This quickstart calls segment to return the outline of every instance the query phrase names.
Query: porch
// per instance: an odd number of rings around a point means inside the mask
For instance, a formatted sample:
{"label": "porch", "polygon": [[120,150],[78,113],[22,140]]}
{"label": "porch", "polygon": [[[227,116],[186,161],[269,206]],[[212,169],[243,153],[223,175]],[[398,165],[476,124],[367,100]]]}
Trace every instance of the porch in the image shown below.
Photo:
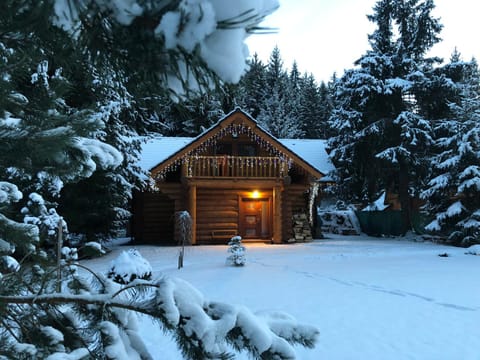
{"label": "porch", "polygon": [[219,179],[215,181],[210,179],[200,179],[190,178],[186,190],[188,209],[193,221],[192,238],[193,244],[226,244],[233,235],[240,235],[245,240],[280,243],[282,239],[282,185],[281,181],[265,180],[247,180],[237,181],[229,179]]}

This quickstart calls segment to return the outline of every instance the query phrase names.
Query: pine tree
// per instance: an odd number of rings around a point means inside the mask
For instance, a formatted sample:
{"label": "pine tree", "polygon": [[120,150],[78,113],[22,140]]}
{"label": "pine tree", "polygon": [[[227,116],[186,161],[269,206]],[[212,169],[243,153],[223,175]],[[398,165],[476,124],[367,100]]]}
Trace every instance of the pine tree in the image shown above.
{"label": "pine tree", "polygon": [[321,126],[322,128],[322,120],[320,117],[320,94],[314,75],[305,73],[303,76],[300,90],[299,113],[299,118],[301,119],[302,129],[308,138],[320,138],[322,133]]}
{"label": "pine tree", "polygon": [[261,125],[273,135],[280,138],[297,138],[305,136],[302,129],[298,111],[298,94],[295,94],[295,86],[299,85],[292,82],[283,66],[279,48],[276,46],[271,53],[270,58],[265,71],[265,79],[264,100],[261,106],[257,119]]}
{"label": "pine tree", "polygon": [[[271,133],[278,136],[319,138],[327,136],[328,130],[327,122],[332,108],[332,102],[329,89],[325,85],[321,92],[312,73],[301,75],[296,61],[293,62],[291,70],[287,72],[284,68],[279,48],[276,46],[272,51],[268,62],[265,66],[255,53],[249,64],[249,69],[242,78],[238,90],[238,100],[237,104],[247,110],[253,117],[258,119],[265,128],[269,129]],[[283,119],[277,118],[280,116],[287,116]]]}
{"label": "pine tree", "polygon": [[266,67],[258,57],[259,56],[255,53],[248,63],[249,64],[249,68],[242,78],[240,84],[241,89],[239,102],[241,107],[250,114],[253,118],[257,118],[260,112],[267,95],[266,88]]}
{"label": "pine tree", "polygon": [[275,88],[283,90],[286,84],[286,79],[288,78],[287,73],[284,68],[283,61],[278,46],[275,46],[270,55],[266,68],[265,78],[266,84],[267,89],[271,90]]}
{"label": "pine tree", "polygon": [[274,88],[270,98],[265,101],[265,104],[257,118],[260,125],[267,130],[274,136],[278,138],[302,138],[305,134],[301,128],[297,117],[290,112],[286,104],[287,100],[281,95],[282,91],[277,88]]}
{"label": "pine tree", "polygon": [[244,266],[246,261],[245,254],[245,248],[242,244],[242,238],[239,236],[233,236],[228,243],[229,247],[228,252],[231,254],[228,256],[226,261],[228,265],[237,266]]}
{"label": "pine tree", "polygon": [[302,127],[303,122],[301,116],[300,110],[301,96],[302,98],[301,89],[303,80],[300,75],[296,61],[294,61],[291,69],[289,74],[285,81],[285,86],[284,95],[286,111],[292,118],[296,118],[298,123],[298,127]]}
{"label": "pine tree", "polygon": [[442,27],[437,19],[431,15],[434,5],[432,0],[379,0],[374,7],[374,13],[368,17],[378,27],[369,37],[371,49],[356,62],[357,69],[347,70],[342,78],[337,81],[335,102],[336,107],[331,117],[331,124],[336,136],[331,140],[330,145],[339,172],[344,194],[358,201],[371,202],[384,188],[398,193],[407,226],[410,222],[410,200],[412,196],[418,196],[418,190],[422,184],[422,175],[428,163],[426,154],[432,141],[432,130],[429,115],[419,102],[422,86],[431,86],[432,65],[437,60],[424,57],[428,50],[439,41],[438,35]]}
{"label": "pine tree", "polygon": [[215,92],[213,91],[209,94],[205,94],[188,99],[182,102],[181,106],[182,110],[181,113],[175,116],[177,124],[176,128],[174,131],[175,135],[180,136],[197,136],[204,131],[209,128],[225,115],[222,109],[222,105]]}
{"label": "pine tree", "polygon": [[[105,124],[92,110],[92,101],[81,101],[75,96],[79,82],[74,74],[82,73],[85,67],[82,57],[69,35],[59,28],[51,26],[49,18],[44,16],[39,19],[39,14],[49,10],[49,3],[23,2],[8,2],[0,20],[4,35],[1,45],[2,56],[1,65],[2,77],[0,84],[5,94],[0,107],[4,121],[0,124],[2,140],[0,144],[0,177],[14,183],[23,195],[24,204],[33,198],[30,194],[38,194],[50,204],[48,211],[53,217],[60,193],[65,184],[75,182],[92,175],[94,171],[101,168],[116,168],[122,160],[122,156],[116,149],[102,141]],[[19,211],[13,214],[15,220],[22,221],[23,215]],[[46,220],[47,213],[41,211],[31,215],[40,216]],[[15,15],[22,14],[22,21],[16,21]],[[25,255],[34,251],[26,242],[24,246],[30,249]],[[64,53],[71,54],[69,59],[60,57]],[[43,238],[42,244],[48,243],[48,238]]]}
{"label": "pine tree", "polygon": [[475,243],[480,243],[480,141],[480,129],[478,125],[480,121],[480,75],[476,61],[467,62],[461,61],[459,53],[455,51],[449,63],[440,70],[456,82],[452,84],[451,93],[457,95],[449,101],[450,115],[438,121],[435,128],[436,139],[435,146],[437,153],[432,159],[433,169],[429,177],[428,187],[422,192],[422,196],[426,201],[425,210],[433,216],[433,220],[426,226],[427,230],[447,236],[449,242],[455,245],[468,246]]}
{"label": "pine tree", "polygon": [[[141,171],[137,165],[140,146],[140,135],[146,133],[146,121],[141,117],[137,119],[138,110],[132,96],[125,87],[125,76],[121,70],[115,70],[112,66],[102,59],[95,59],[83,73],[84,81],[91,88],[78,92],[95,102],[95,116],[102,120],[106,125],[103,131],[103,140],[120,151],[123,156],[123,160],[116,169],[99,169],[89,177],[78,182],[66,184],[62,190],[59,206],[59,210],[68,221],[71,232],[77,234],[86,241],[108,240],[117,235],[116,231],[125,227],[125,222],[130,216],[128,209],[132,189],[140,187],[141,183],[139,176]],[[86,50],[84,56],[88,59],[94,60]],[[85,196],[79,197],[79,192]]]}
{"label": "pine tree", "polygon": [[299,70],[297,62],[294,59],[289,75],[289,83],[294,92],[298,93],[301,89],[302,81],[303,81]]}
{"label": "pine tree", "polygon": [[333,110],[333,106],[331,92],[328,86],[322,81],[320,84],[318,91],[319,93],[319,102],[318,127],[318,137],[322,139],[326,139],[330,138],[331,134],[329,130],[328,121]]}

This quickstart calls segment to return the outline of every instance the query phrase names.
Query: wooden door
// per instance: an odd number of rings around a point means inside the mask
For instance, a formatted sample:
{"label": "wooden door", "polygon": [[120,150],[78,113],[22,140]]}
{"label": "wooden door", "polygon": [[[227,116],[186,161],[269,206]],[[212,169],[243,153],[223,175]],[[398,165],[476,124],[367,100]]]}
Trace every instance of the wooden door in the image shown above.
{"label": "wooden door", "polygon": [[256,199],[242,198],[240,206],[240,222],[239,226],[240,234],[244,239],[261,238],[267,238],[271,236],[270,203],[269,198],[261,199]]}

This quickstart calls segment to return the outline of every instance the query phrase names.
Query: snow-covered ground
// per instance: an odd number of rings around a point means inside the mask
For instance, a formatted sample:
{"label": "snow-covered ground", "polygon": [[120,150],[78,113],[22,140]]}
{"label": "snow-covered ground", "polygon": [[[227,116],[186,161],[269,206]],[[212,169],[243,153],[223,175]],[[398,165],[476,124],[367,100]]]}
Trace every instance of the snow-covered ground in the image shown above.
{"label": "snow-covered ground", "polygon": [[[197,288],[210,300],[246,305],[253,311],[269,309],[285,311],[296,317],[298,321],[317,326],[321,333],[318,345],[312,350],[297,348],[298,359],[369,359],[480,360],[480,256],[467,255],[465,249],[444,246],[427,242],[415,242],[413,236],[402,238],[380,239],[363,236],[350,236],[328,235],[328,239],[303,244],[277,245],[247,244],[245,267],[226,266],[227,246],[201,246],[187,248],[183,268],[177,271],[178,248],[170,247],[137,246],[138,251],[153,265],[154,277],[163,274],[182,278]],[[142,323],[143,336],[156,359],[176,360],[182,358],[172,341],[153,329],[157,326],[148,320]],[[104,258],[85,261],[84,264],[98,271],[107,271],[109,264],[126,246],[116,248]],[[437,256],[446,253],[447,257]]]}

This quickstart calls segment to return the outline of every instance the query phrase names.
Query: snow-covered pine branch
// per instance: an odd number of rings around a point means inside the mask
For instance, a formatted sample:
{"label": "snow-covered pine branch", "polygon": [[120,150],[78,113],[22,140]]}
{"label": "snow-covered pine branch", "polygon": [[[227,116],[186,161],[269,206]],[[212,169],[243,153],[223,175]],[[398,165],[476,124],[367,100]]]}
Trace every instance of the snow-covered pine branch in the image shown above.
{"label": "snow-covered pine branch", "polygon": [[[250,32],[254,32],[263,18],[275,10],[279,5],[278,0],[245,0],[233,2],[223,2],[207,0],[159,1],[146,4],[132,0],[118,0],[106,2],[102,0],[94,0],[89,6],[89,11],[93,9],[117,24],[124,27],[135,26],[140,18],[149,19],[149,27],[159,41],[156,47],[166,50],[163,55],[174,56],[176,61],[171,61],[165,78],[169,87],[177,94],[183,94],[186,89],[197,90],[209,85],[209,79],[203,79],[199,68],[192,67],[187,58],[196,52],[209,69],[225,82],[238,82],[241,76],[247,68],[248,49],[244,41]],[[77,36],[89,26],[81,27],[82,14],[86,7],[72,0],[55,0],[54,8],[55,12],[54,24]]]}
{"label": "snow-covered pine branch", "polygon": [[[117,354],[114,359],[128,359],[120,354],[128,353],[123,347],[128,347],[130,352],[147,357],[146,348],[138,336],[132,341],[131,335],[128,331],[130,319],[131,311],[150,316],[160,322],[159,333],[165,330],[173,334],[182,353],[188,359],[209,359],[226,358],[233,351],[247,351],[255,358],[295,359],[294,344],[312,348],[318,340],[319,332],[315,327],[299,323],[292,317],[286,314],[277,312],[266,312],[255,314],[245,307],[206,300],[200,292],[187,282],[177,278],[163,277],[155,282],[135,282],[123,288],[102,277],[103,287],[99,292],[86,294],[57,293],[47,294],[34,294],[19,296],[0,296],[0,303],[11,311],[12,307],[27,305],[37,310],[49,308],[52,312],[61,307],[63,312],[73,314],[74,308],[88,308],[91,313],[101,312],[103,317],[112,320],[100,323],[100,331],[105,334],[105,348],[108,354]],[[135,298],[132,294],[139,293],[131,290],[152,288],[156,290],[142,292],[143,298]],[[31,343],[29,348],[38,351],[41,344]],[[69,350],[81,351],[77,348]]]}

